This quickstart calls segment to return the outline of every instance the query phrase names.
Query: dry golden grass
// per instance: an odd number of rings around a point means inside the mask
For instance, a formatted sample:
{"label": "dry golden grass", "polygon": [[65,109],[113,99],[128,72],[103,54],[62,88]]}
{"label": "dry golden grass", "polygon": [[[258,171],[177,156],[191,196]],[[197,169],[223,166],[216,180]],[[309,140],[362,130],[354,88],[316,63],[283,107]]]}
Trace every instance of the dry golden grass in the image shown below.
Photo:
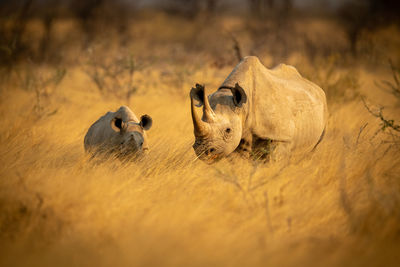
{"label": "dry golden grass", "polygon": [[[188,94],[194,82],[205,82],[209,89],[216,87],[230,71],[230,66],[218,69],[205,65],[192,72],[175,88],[173,79],[169,83],[164,80],[162,68],[148,68],[134,75],[141,87],[128,103],[102,97],[81,67],[70,68],[53,95],[41,101],[45,109],[40,119],[33,110],[36,101],[34,93],[5,85],[0,95],[0,162],[0,266],[278,266],[394,266],[400,264],[400,155],[398,147],[380,143],[386,136],[381,133],[375,134],[379,127],[379,121],[368,113],[358,98],[349,102],[331,104],[328,130],[324,140],[314,153],[280,163],[264,164],[237,159],[225,160],[211,166],[196,160],[192,147],[193,137]],[[153,119],[153,128],[148,132],[150,149],[149,155],[139,161],[126,163],[111,159],[100,162],[90,161],[83,151],[83,138],[90,124],[109,110],[116,110],[121,104],[128,104],[137,115],[150,114]],[[388,78],[390,73],[371,73],[360,67],[360,92],[382,103],[392,103],[392,97],[374,88],[373,81]],[[367,123],[365,129],[360,132],[360,128]],[[400,110],[392,109],[394,115]]]}

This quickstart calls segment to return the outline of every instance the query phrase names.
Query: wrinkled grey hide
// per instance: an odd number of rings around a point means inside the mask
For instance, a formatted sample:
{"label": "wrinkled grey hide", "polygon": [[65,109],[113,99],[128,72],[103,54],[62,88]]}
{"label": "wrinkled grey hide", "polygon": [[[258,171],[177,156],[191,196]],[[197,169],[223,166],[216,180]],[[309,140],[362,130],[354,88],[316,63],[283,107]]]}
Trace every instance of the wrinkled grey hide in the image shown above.
{"label": "wrinkled grey hide", "polygon": [[[195,141],[193,147],[198,157],[206,162],[211,163],[234,152],[238,152],[243,155],[267,159],[280,159],[292,153],[303,153],[311,151],[321,139],[325,128],[328,114],[325,93],[320,87],[302,77],[294,67],[282,64],[270,70],[263,66],[257,57],[251,56],[243,59],[233,70],[216,92],[207,96],[203,86],[197,84],[190,92]],[[198,107],[203,106],[203,114],[201,117],[196,113],[195,102]]]}
{"label": "wrinkled grey hide", "polygon": [[133,112],[126,106],[122,106],[115,112],[108,112],[94,123],[89,129],[84,139],[84,147],[86,152],[90,152],[95,154],[99,152],[114,153],[121,156],[136,155],[140,154],[148,150],[147,137],[145,131],[149,129],[152,125],[152,121],[151,117],[147,115],[142,115],[140,122]]}

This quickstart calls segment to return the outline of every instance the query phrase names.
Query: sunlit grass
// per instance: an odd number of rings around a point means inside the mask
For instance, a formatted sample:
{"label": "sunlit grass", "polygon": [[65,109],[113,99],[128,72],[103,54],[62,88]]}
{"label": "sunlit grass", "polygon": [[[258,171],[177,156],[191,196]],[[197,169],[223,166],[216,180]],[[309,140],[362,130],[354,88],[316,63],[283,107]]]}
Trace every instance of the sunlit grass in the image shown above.
{"label": "sunlit grass", "polygon": [[[398,146],[382,143],[385,137],[379,130],[379,120],[369,114],[356,94],[349,99],[337,98],[329,104],[330,117],[325,137],[315,152],[268,164],[238,158],[224,159],[214,165],[208,165],[197,159],[191,146],[194,138],[189,106],[189,89],[197,82],[204,82],[210,91],[218,86],[229,73],[230,67],[216,68],[211,64],[193,67],[189,61],[188,72],[178,71],[170,77],[165,66],[152,65],[134,74],[137,90],[128,100],[102,96],[85,72],[83,66],[68,67],[64,78],[50,98],[43,96],[42,103],[47,110],[55,112],[38,117],[35,113],[35,93],[17,86],[16,82],[3,85],[0,99],[0,266],[178,266],[268,266],[293,266],[394,265],[399,263],[398,255],[400,232],[400,160]],[[83,152],[83,138],[90,125],[108,111],[114,111],[126,103],[137,115],[148,114],[153,118],[153,126],[148,133],[150,152],[138,161],[122,162],[114,158],[93,160]],[[362,67],[354,67],[360,78],[357,90],[380,103],[392,103],[392,96],[375,89],[373,81],[390,78],[390,73],[373,72]],[[349,83],[330,81],[326,71],[345,73],[336,66],[328,70],[315,68],[317,77],[330,86],[329,91],[344,93]],[[296,62],[299,69],[312,71],[313,67],[300,60]],[[179,88],[173,86],[178,80]]]}

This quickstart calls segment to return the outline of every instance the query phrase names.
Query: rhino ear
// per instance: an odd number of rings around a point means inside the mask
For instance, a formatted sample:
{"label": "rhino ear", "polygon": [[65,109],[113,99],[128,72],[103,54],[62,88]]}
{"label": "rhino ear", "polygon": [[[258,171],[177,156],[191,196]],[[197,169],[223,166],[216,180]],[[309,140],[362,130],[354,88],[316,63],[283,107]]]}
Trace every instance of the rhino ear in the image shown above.
{"label": "rhino ear", "polygon": [[111,120],[111,128],[116,132],[121,132],[123,129],[125,125],[125,123],[121,120],[123,119],[119,118],[116,117]]}
{"label": "rhino ear", "polygon": [[190,93],[190,97],[198,102],[196,105],[198,107],[200,107],[204,105],[204,85],[196,84],[196,86],[195,87],[191,89]]}
{"label": "rhino ear", "polygon": [[140,126],[145,130],[149,130],[151,128],[152,124],[152,118],[148,115],[144,115],[142,116],[141,117]]}
{"label": "rhino ear", "polygon": [[247,96],[243,88],[237,83],[236,82],[235,87],[230,88],[232,92],[234,104],[238,107],[242,107],[243,104],[247,102]]}

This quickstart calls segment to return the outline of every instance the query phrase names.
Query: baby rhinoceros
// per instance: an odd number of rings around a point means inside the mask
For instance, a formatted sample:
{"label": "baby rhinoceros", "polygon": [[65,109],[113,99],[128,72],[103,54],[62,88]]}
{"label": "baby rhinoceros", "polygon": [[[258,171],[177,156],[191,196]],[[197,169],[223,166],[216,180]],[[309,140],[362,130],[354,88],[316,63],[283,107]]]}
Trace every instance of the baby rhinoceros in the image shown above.
{"label": "baby rhinoceros", "polygon": [[127,157],[140,156],[148,149],[147,138],[145,131],[150,129],[152,125],[152,121],[151,117],[147,115],[143,115],[139,121],[133,112],[126,106],[122,106],[115,112],[108,112],[94,123],[89,129],[84,139],[84,145],[85,151],[95,155],[99,153],[113,153],[119,156]]}
{"label": "baby rhinoceros", "polygon": [[[210,163],[236,152],[244,156],[268,161],[282,159],[292,154],[300,154],[312,151],[322,138],[326,124],[328,114],[325,93],[320,87],[302,77],[294,67],[282,64],[272,69],[268,69],[261,64],[257,57],[245,57],[234,69],[218,89],[211,95],[206,95],[204,86],[198,84],[190,91],[191,103],[191,110],[194,128],[195,142],[193,147],[199,159]],[[203,106],[203,114],[199,117],[194,106],[196,101],[198,107]]]}

